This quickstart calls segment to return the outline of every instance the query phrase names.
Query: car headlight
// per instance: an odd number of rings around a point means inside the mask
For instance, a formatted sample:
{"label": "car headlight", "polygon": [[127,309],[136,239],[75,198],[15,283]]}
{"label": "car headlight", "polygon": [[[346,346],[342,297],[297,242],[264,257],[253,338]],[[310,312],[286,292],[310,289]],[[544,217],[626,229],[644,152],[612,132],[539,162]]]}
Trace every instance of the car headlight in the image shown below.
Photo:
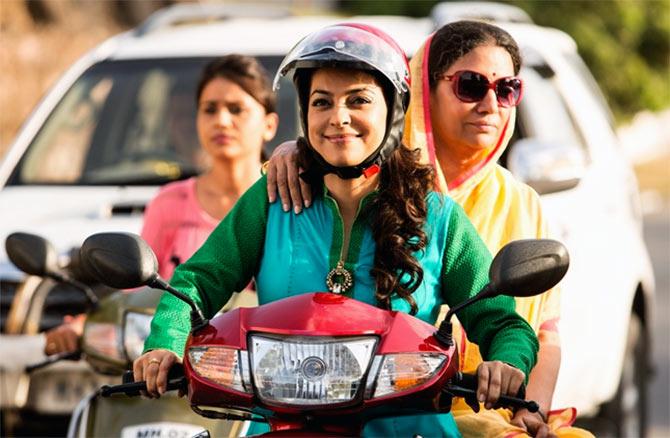
{"label": "car headlight", "polygon": [[372,398],[382,397],[391,394],[406,391],[416,387],[428,381],[440,370],[446,359],[445,355],[437,353],[404,353],[384,355],[381,361],[379,356],[375,358],[375,363],[381,363],[378,376],[374,381],[375,385],[374,392]]}
{"label": "car headlight", "polygon": [[248,365],[248,352],[224,347],[211,346],[213,347],[193,347],[189,348],[188,353],[189,361],[196,374],[219,385],[224,386],[243,392],[252,392],[252,388],[249,380]]}
{"label": "car headlight", "polygon": [[125,317],[123,345],[127,356],[130,361],[133,361],[141,355],[144,348],[144,343],[150,332],[150,326],[153,315],[133,312],[128,312]]}
{"label": "car headlight", "polygon": [[348,402],[354,398],[363,383],[363,378],[369,366],[377,341],[376,337],[327,338],[323,337],[286,338],[252,335],[250,339],[251,369],[258,396],[266,402],[299,405],[323,405]]}
{"label": "car headlight", "polygon": [[121,348],[120,337],[120,328],[118,324],[101,322],[87,322],[83,334],[83,341],[87,349],[99,356],[108,357],[115,360],[122,361],[126,360],[125,355]]}

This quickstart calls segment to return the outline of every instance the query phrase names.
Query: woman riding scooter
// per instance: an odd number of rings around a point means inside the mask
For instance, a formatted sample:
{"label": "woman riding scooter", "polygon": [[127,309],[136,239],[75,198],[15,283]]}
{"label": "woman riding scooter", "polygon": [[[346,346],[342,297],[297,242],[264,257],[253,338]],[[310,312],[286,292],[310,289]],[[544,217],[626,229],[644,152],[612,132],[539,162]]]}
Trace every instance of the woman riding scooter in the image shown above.
{"label": "woman riding scooter", "polygon": [[[412,97],[406,120],[404,139],[407,146],[421,149],[425,162],[430,162],[436,170],[436,184],[463,208],[489,249],[494,253],[512,240],[547,237],[547,226],[537,194],[529,187],[517,180],[497,162],[504,152],[514,131],[515,109],[522,97],[522,82],[517,76],[521,66],[521,57],[517,43],[506,31],[487,22],[461,21],[445,25],[429,38],[411,60]],[[475,412],[463,402],[453,407],[456,420],[464,434],[478,436],[504,436],[511,434],[538,436],[592,436],[588,432],[570,427],[575,418],[574,409],[552,411],[551,402],[560,364],[560,342],[557,324],[560,314],[559,290],[555,288],[539,296],[516,299],[516,311],[530,323],[538,335],[540,346],[537,365],[529,377],[527,396],[540,403],[540,413],[531,413],[524,409],[513,412],[507,409]],[[295,177],[295,144],[285,143],[276,149],[268,167],[269,193],[273,202],[276,191],[275,179],[284,205],[294,205],[295,212],[300,212],[303,201],[309,205],[309,188]],[[457,334],[462,351],[461,370],[472,373],[482,361],[478,347],[468,341],[464,333]]]}
{"label": "woman riding scooter", "polygon": [[[403,53],[392,39],[378,29],[354,24],[327,27],[303,39],[284,60],[277,78],[291,73],[299,95],[304,137],[299,139],[300,163],[314,191],[314,206],[300,215],[284,212],[279,204],[268,204],[265,178],[258,181],[241,199],[192,258],[176,269],[171,282],[174,287],[192,297],[209,318],[254,276],[261,305],[284,297],[326,289],[381,307],[411,313],[423,320],[434,324],[442,304],[460,303],[477,292],[487,283],[490,254],[460,207],[448,198],[433,192],[433,168],[419,163],[420,153],[399,146],[409,94],[409,69]],[[535,362],[537,340],[531,328],[514,311],[514,299],[501,297],[469,307],[459,315],[471,339],[478,343],[487,360],[479,366],[478,398],[491,407],[501,394],[516,394]],[[155,397],[165,392],[168,369],[181,358],[188,333],[188,306],[171,296],[164,295],[157,309],[143,355],[134,362],[134,380],[146,380],[148,393]],[[366,426],[365,435],[459,435],[450,413],[375,420]]]}

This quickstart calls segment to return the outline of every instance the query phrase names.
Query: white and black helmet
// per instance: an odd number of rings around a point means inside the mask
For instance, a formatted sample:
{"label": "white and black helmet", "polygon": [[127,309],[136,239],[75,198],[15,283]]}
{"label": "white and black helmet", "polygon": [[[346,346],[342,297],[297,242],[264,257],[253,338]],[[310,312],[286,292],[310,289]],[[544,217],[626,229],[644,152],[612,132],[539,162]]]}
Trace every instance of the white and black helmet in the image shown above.
{"label": "white and black helmet", "polygon": [[311,147],[307,139],[299,139],[307,144],[314,156],[319,169],[309,169],[308,173],[323,175],[333,173],[344,179],[357,178],[373,167],[381,168],[382,164],[401,143],[405,112],[409,101],[410,78],[408,61],[403,51],[393,39],[381,30],[369,25],[353,23],[344,23],[324,28],[305,37],[289,52],[282,62],[273,82],[274,89],[278,88],[282,77],[292,77],[298,91],[303,132],[307,132],[306,120],[309,83],[300,83],[300,70],[330,67],[370,71],[379,78],[389,106],[385,136],[378,148],[368,157],[355,166],[333,166]]}

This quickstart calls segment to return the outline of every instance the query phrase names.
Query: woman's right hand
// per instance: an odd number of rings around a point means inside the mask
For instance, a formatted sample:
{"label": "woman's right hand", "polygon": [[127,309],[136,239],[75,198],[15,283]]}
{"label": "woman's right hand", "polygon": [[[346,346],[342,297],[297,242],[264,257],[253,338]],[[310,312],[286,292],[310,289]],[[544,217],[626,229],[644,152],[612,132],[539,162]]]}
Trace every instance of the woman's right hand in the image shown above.
{"label": "woman's right hand", "polygon": [[174,352],[163,349],[157,349],[145,353],[134,361],[133,366],[134,381],[140,381],[145,380],[147,388],[147,395],[152,398],[156,398],[165,393],[167,389],[168,373],[170,369],[175,363],[179,363],[180,359]]}
{"label": "woman's right hand", "polygon": [[295,214],[301,213],[303,206],[306,208],[311,204],[311,192],[309,186],[298,176],[301,171],[298,166],[297,159],[298,155],[297,144],[295,141],[287,141],[278,146],[274,151],[270,159],[266,164],[268,198],[270,203],[275,202],[278,190],[284,211],[288,211],[292,203]]}

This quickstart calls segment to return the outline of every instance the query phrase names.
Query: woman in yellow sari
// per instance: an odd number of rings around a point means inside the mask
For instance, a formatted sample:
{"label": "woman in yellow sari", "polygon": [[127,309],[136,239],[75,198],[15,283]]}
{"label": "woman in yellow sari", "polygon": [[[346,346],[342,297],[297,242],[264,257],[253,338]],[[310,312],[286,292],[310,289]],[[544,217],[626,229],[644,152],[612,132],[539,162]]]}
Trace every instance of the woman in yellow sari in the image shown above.
{"label": "woman in yellow sari", "polygon": [[[495,253],[508,242],[519,239],[547,237],[547,227],[536,192],[516,179],[497,162],[505,150],[514,130],[515,108],[522,96],[522,83],[517,77],[521,63],[518,46],[509,34],[496,26],[480,22],[462,21],[446,25],[429,37],[411,61],[412,90],[410,107],[406,119],[404,142],[409,148],[421,148],[425,160],[434,164],[438,177],[437,186],[462,206],[491,252]],[[475,414],[465,403],[457,403],[452,410],[463,436],[519,436],[593,436],[588,432],[570,427],[576,414],[574,409],[551,411],[551,402],[560,365],[561,350],[557,325],[560,315],[560,292],[555,288],[537,297],[517,298],[517,312],[527,320],[537,333],[540,344],[537,364],[530,374],[526,397],[540,403],[540,413],[533,414],[523,409],[515,413],[502,409]],[[460,329],[461,370],[472,373],[482,360],[476,345],[467,341],[466,334]]]}
{"label": "woman in yellow sari", "polygon": [[[446,25],[429,37],[410,63],[412,83],[410,106],[406,117],[404,144],[412,149],[421,148],[425,161],[434,165],[437,174],[436,187],[451,196],[462,206],[491,252],[495,253],[508,242],[519,239],[547,237],[547,225],[541,211],[538,195],[531,188],[517,180],[497,162],[505,150],[514,130],[515,108],[522,96],[522,82],[517,77],[521,63],[518,46],[509,34],[496,26],[479,22],[461,21]],[[527,397],[540,403],[540,413],[531,413],[525,410],[514,412],[504,409],[474,411],[463,402],[456,403],[451,410],[463,436],[508,437],[536,436],[591,437],[591,433],[571,427],[576,415],[574,408],[551,411],[551,402],[560,365],[560,341],[557,325],[560,314],[560,297],[557,288],[538,296],[517,299],[517,312],[526,319],[537,333],[540,344],[537,364],[529,376]],[[296,213],[310,202],[310,190],[297,178],[298,170],[295,165],[294,144],[282,144],[274,154],[268,167],[268,192],[272,203],[278,190],[286,211],[292,203]],[[462,371],[473,373],[482,360],[476,345],[468,342],[465,332],[457,328]]]}

